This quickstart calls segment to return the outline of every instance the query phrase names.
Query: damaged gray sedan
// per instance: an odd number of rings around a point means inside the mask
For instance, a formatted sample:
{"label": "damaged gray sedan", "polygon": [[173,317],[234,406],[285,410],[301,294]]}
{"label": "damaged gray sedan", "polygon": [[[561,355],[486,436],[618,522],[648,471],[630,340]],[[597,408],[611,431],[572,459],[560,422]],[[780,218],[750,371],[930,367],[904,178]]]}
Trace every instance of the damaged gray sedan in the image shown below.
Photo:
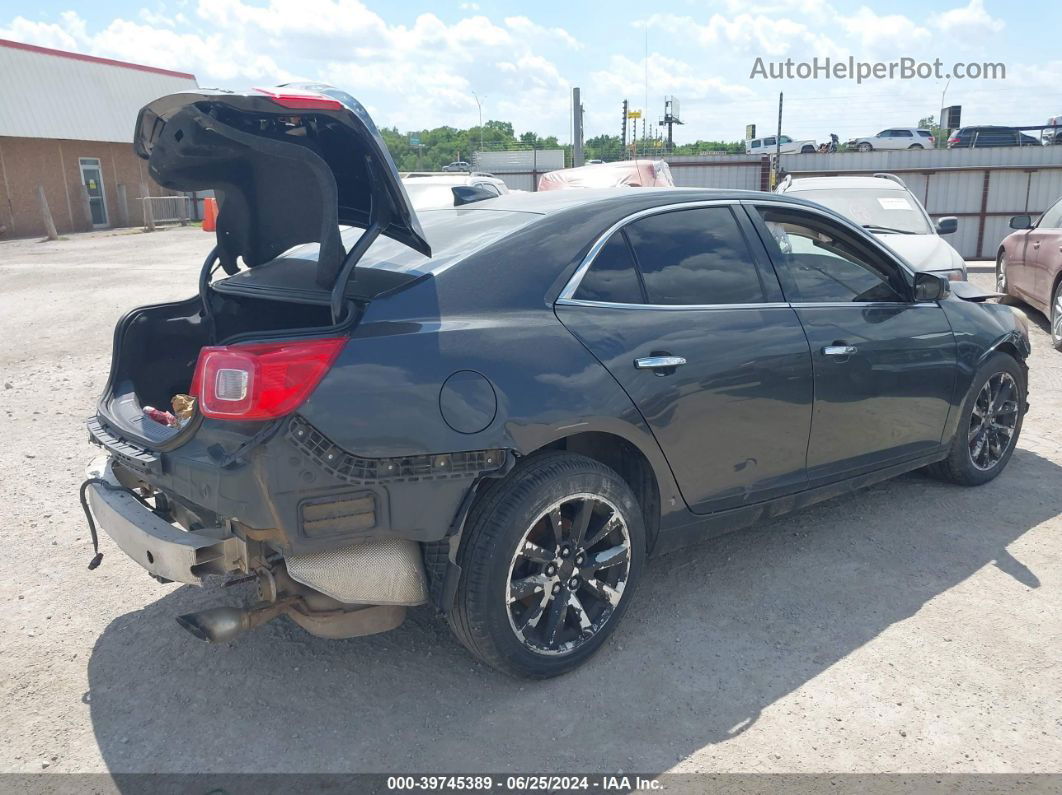
{"label": "damaged gray sedan", "polygon": [[564,673],[586,661],[615,631],[645,570],[645,558],[917,468],[958,484],[977,485],[1000,475],[1015,448],[1026,407],[1028,334],[1021,317],[966,284],[911,270],[869,234],[830,211],[788,196],[711,190],[643,189],[512,194],[452,208],[414,212],[376,128],[358,102],[329,86],[304,86],[245,93],[202,91],[165,96],[142,109],[134,143],[158,184],[181,191],[215,190],[219,203],[216,245],[203,262],[196,294],[186,300],[135,308],[116,327],[110,377],[88,432],[103,450],[81,492],[87,515],[128,555],[159,580],[197,584],[214,575],[257,579],[255,604],[209,608],[177,619],[197,638],[220,642],[282,614],[321,637],[352,637],[395,628],[409,606],[431,604],[478,659],[513,675],[542,678]]}

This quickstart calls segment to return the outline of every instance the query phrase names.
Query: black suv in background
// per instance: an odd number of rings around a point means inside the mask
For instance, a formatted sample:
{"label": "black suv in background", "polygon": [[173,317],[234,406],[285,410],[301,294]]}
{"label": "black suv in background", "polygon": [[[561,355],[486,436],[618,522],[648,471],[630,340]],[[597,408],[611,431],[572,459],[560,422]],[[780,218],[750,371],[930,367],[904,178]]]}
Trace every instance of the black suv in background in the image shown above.
{"label": "black suv in background", "polygon": [[1041,146],[1041,142],[1036,137],[1020,132],[1017,128],[1000,126],[978,126],[962,128],[952,134],[947,141],[947,148],[975,148],[1021,146]]}

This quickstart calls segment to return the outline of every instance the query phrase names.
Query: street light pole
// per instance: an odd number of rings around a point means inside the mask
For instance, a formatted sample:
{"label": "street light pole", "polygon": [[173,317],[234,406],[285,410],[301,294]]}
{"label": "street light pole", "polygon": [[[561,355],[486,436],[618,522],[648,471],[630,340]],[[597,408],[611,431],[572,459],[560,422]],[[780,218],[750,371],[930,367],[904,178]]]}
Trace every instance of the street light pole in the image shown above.
{"label": "street light pole", "polygon": [[472,94],[477,104],[479,124],[480,150],[482,152],[484,147],[483,142],[482,109],[480,99],[476,93],[472,91]]}

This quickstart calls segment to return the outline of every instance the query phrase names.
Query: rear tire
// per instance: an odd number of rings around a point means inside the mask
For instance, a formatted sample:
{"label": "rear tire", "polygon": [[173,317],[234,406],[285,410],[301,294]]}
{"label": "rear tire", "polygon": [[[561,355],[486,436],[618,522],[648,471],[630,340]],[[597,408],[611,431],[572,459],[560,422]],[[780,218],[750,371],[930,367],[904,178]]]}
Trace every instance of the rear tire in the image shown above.
{"label": "rear tire", "polygon": [[458,557],[462,572],[454,604],[447,617],[454,634],[475,656],[487,664],[512,676],[539,679],[565,674],[583,663],[600,648],[618,625],[636,588],[645,560],[646,535],[641,510],[627,483],[610,468],[588,457],[564,452],[551,452],[529,458],[482,496],[469,516]]}
{"label": "rear tire", "polygon": [[977,371],[962,406],[958,424],[948,457],[926,468],[927,473],[938,479],[964,486],[982,485],[996,478],[1007,465],[1019,438],[1023,420],[1027,386],[1025,372],[1014,358],[1002,352],[995,352]]}
{"label": "rear tire", "polygon": [[924,147],[920,144],[913,144],[908,148],[911,150],[924,150]]}
{"label": "rear tire", "polygon": [[815,147],[808,145],[802,146],[801,153],[804,154],[811,153],[815,153],[816,151]]}

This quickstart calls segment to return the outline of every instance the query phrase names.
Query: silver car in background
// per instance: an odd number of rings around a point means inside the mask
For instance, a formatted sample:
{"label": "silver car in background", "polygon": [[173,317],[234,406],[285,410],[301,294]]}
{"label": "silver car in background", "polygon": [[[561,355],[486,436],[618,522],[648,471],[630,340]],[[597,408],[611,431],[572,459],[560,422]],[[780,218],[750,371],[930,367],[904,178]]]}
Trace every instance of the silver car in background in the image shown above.
{"label": "silver car in background", "polygon": [[966,263],[962,257],[942,236],[957,231],[958,221],[954,216],[941,217],[934,222],[917,198],[896,175],[879,173],[869,177],[853,176],[815,177],[796,179],[787,176],[776,189],[777,193],[798,194],[802,198],[819,203],[862,226],[903,257],[918,271],[934,272],[953,281],[965,281],[967,277]]}

